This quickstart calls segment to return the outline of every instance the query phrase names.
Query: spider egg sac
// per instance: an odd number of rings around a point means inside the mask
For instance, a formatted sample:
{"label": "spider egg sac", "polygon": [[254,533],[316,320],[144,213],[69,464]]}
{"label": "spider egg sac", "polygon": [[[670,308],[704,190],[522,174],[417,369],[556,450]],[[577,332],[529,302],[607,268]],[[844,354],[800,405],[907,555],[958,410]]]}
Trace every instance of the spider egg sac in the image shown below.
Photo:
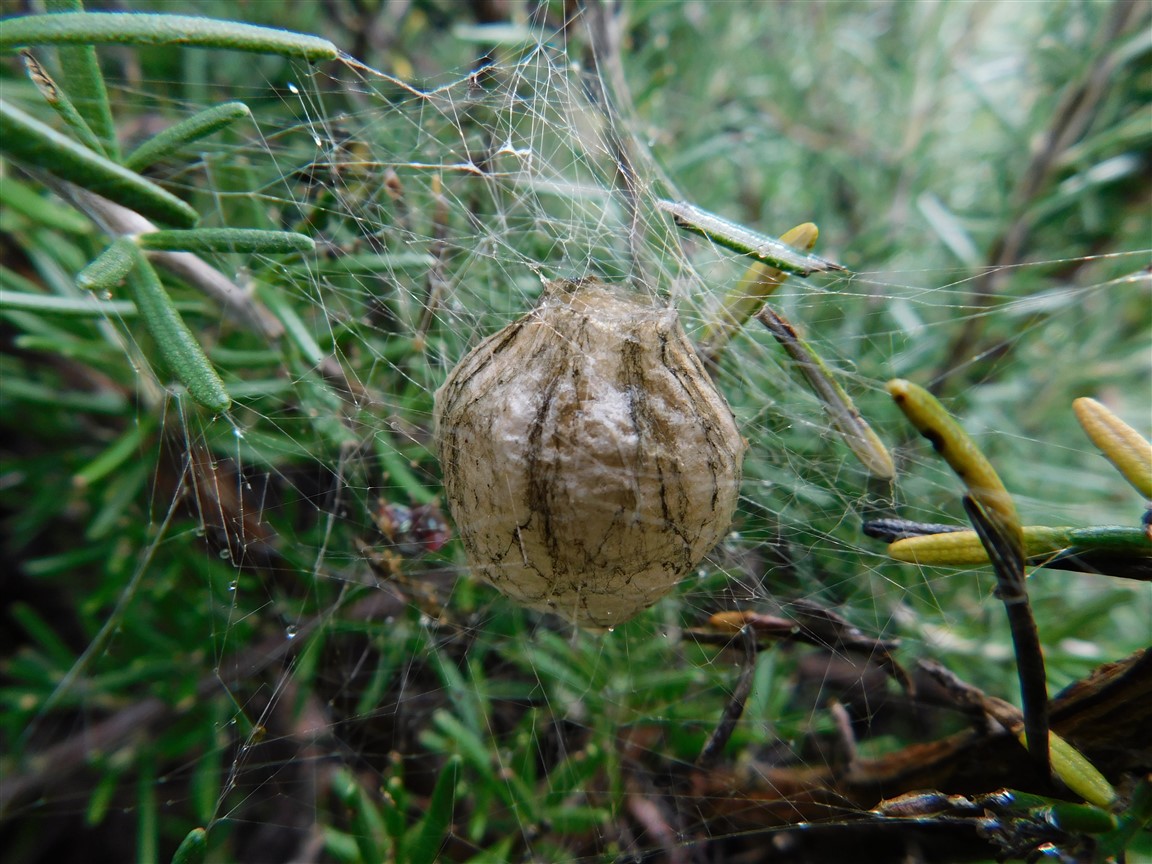
{"label": "spider egg sac", "polygon": [[586,628],[610,628],[625,622],[663,597],[716,545],[728,529],[738,498],[744,442],[727,403],[716,389],[671,308],[658,308],[595,279],[550,282],[538,307],[469,351],[435,395],[436,436],[448,502],[474,573],[526,607],[555,613]]}

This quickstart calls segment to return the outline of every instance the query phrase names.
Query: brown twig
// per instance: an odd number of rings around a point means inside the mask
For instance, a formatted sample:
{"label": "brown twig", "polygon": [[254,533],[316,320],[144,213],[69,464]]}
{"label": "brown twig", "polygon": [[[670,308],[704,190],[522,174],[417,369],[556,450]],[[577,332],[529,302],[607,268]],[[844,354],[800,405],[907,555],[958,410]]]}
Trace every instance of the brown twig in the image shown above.
{"label": "brown twig", "polygon": [[706,742],[696,761],[696,767],[700,770],[707,770],[717,763],[736,727],[742,714],[753,685],[757,653],[756,639],[752,626],[746,625],[737,633],[743,649],[743,659],[740,676],[718,724]]}
{"label": "brown twig", "polygon": [[713,615],[708,622],[708,629],[699,628],[689,631],[700,642],[726,642],[733,634],[747,628],[754,634],[755,641],[798,642],[818,647],[831,652],[854,652],[868,657],[893,678],[906,693],[913,695],[916,688],[907,673],[894,658],[892,653],[900,643],[893,640],[882,640],[865,634],[841,616],[811,601],[797,600],[789,604],[794,617],[784,618],[748,611],[723,612]]}
{"label": "brown twig", "polygon": [[[693,778],[694,803],[714,830],[751,831],[865,814],[882,800],[915,791],[932,789],[948,795],[977,795],[1008,788],[1059,798],[1068,794],[1049,774],[1042,772],[1012,734],[975,728],[929,743],[915,744],[873,760],[858,759],[847,772],[828,765],[776,766],[753,763],[739,769],[698,772]],[[1071,743],[1111,780],[1152,768],[1152,738],[1146,731],[1152,727],[1152,649],[1143,649],[1121,661],[1102,666],[1055,697],[1049,706],[1053,730]],[[1013,707],[989,696],[978,700],[982,717],[990,707],[997,716],[1003,713],[997,706]]]}

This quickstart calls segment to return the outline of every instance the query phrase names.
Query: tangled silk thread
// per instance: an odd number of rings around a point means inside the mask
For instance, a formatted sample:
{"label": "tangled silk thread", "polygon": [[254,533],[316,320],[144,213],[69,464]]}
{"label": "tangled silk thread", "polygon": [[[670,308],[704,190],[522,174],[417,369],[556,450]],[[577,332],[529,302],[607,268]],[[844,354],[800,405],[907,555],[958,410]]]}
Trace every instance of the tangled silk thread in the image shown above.
{"label": "tangled silk thread", "polygon": [[712,549],[728,530],[738,497],[745,444],[726,401],[716,389],[671,308],[660,308],[595,279],[550,282],[538,307],[472,349],[453,370],[435,396],[436,436],[448,502],[474,573],[517,602],[534,609],[552,612],[586,628],[607,628],[625,622],[663,597]]}

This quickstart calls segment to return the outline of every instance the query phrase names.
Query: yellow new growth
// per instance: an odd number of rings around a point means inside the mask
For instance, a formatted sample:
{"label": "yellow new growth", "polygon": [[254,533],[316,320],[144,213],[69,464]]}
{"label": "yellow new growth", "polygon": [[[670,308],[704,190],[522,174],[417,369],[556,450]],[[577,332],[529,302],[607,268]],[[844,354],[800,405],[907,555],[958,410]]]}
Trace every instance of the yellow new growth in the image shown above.
{"label": "yellow new growth", "polygon": [[1146,499],[1152,499],[1152,445],[1105,406],[1094,399],[1083,397],[1073,401],[1073,409],[1080,424],[1090,439],[1133,487],[1137,489]]}
{"label": "yellow new growth", "polygon": [[[968,566],[988,564],[989,560],[987,553],[975,530],[959,531],[904,538],[891,543],[888,548],[889,555],[899,561],[929,565]],[[1024,551],[1027,558],[1056,554],[1072,545],[1068,529],[1039,526],[1028,526],[1023,528]]]}
{"label": "yellow new growth", "polygon": [[928,391],[904,379],[894,379],[887,384],[887,390],[906,417],[920,433],[930,441],[935,449],[964,483],[973,499],[996,521],[1001,531],[1013,542],[1017,549],[1023,549],[1022,530],[1014,502],[990,462],[963,429]]}
{"label": "yellow new growth", "polygon": [[[707,358],[715,360],[738,330],[744,326],[774,292],[784,283],[789,274],[777,268],[757,262],[749,266],[736,285],[724,298],[721,308],[715,318],[707,324],[701,336],[701,352]],[[819,236],[818,228],[814,223],[806,222],[793,228],[781,235],[780,241],[799,251],[810,252],[815,246]]]}
{"label": "yellow new growth", "polygon": [[[1086,802],[1108,810],[1116,800],[1117,794],[1114,788],[1092,763],[1070,743],[1054,732],[1050,732],[1049,749],[1052,772],[1071,790],[1081,796]],[[1024,730],[1022,724],[1015,732],[1017,739],[1026,746]]]}

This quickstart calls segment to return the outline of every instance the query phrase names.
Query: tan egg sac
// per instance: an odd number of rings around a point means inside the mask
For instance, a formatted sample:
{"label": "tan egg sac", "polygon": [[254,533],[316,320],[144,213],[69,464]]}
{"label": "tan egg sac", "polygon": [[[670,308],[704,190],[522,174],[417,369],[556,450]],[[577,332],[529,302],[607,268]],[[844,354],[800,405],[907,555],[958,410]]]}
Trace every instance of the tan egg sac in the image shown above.
{"label": "tan egg sac", "polygon": [[474,572],[514,600],[534,609],[553,612],[585,628],[607,628],[623,623],[665,596],[727,532],[738,498],[744,442],[725,399],[718,393],[671,308],[658,308],[595,279],[551,282],[537,308],[475,347],[454,369],[435,397],[436,434],[448,501]]}

